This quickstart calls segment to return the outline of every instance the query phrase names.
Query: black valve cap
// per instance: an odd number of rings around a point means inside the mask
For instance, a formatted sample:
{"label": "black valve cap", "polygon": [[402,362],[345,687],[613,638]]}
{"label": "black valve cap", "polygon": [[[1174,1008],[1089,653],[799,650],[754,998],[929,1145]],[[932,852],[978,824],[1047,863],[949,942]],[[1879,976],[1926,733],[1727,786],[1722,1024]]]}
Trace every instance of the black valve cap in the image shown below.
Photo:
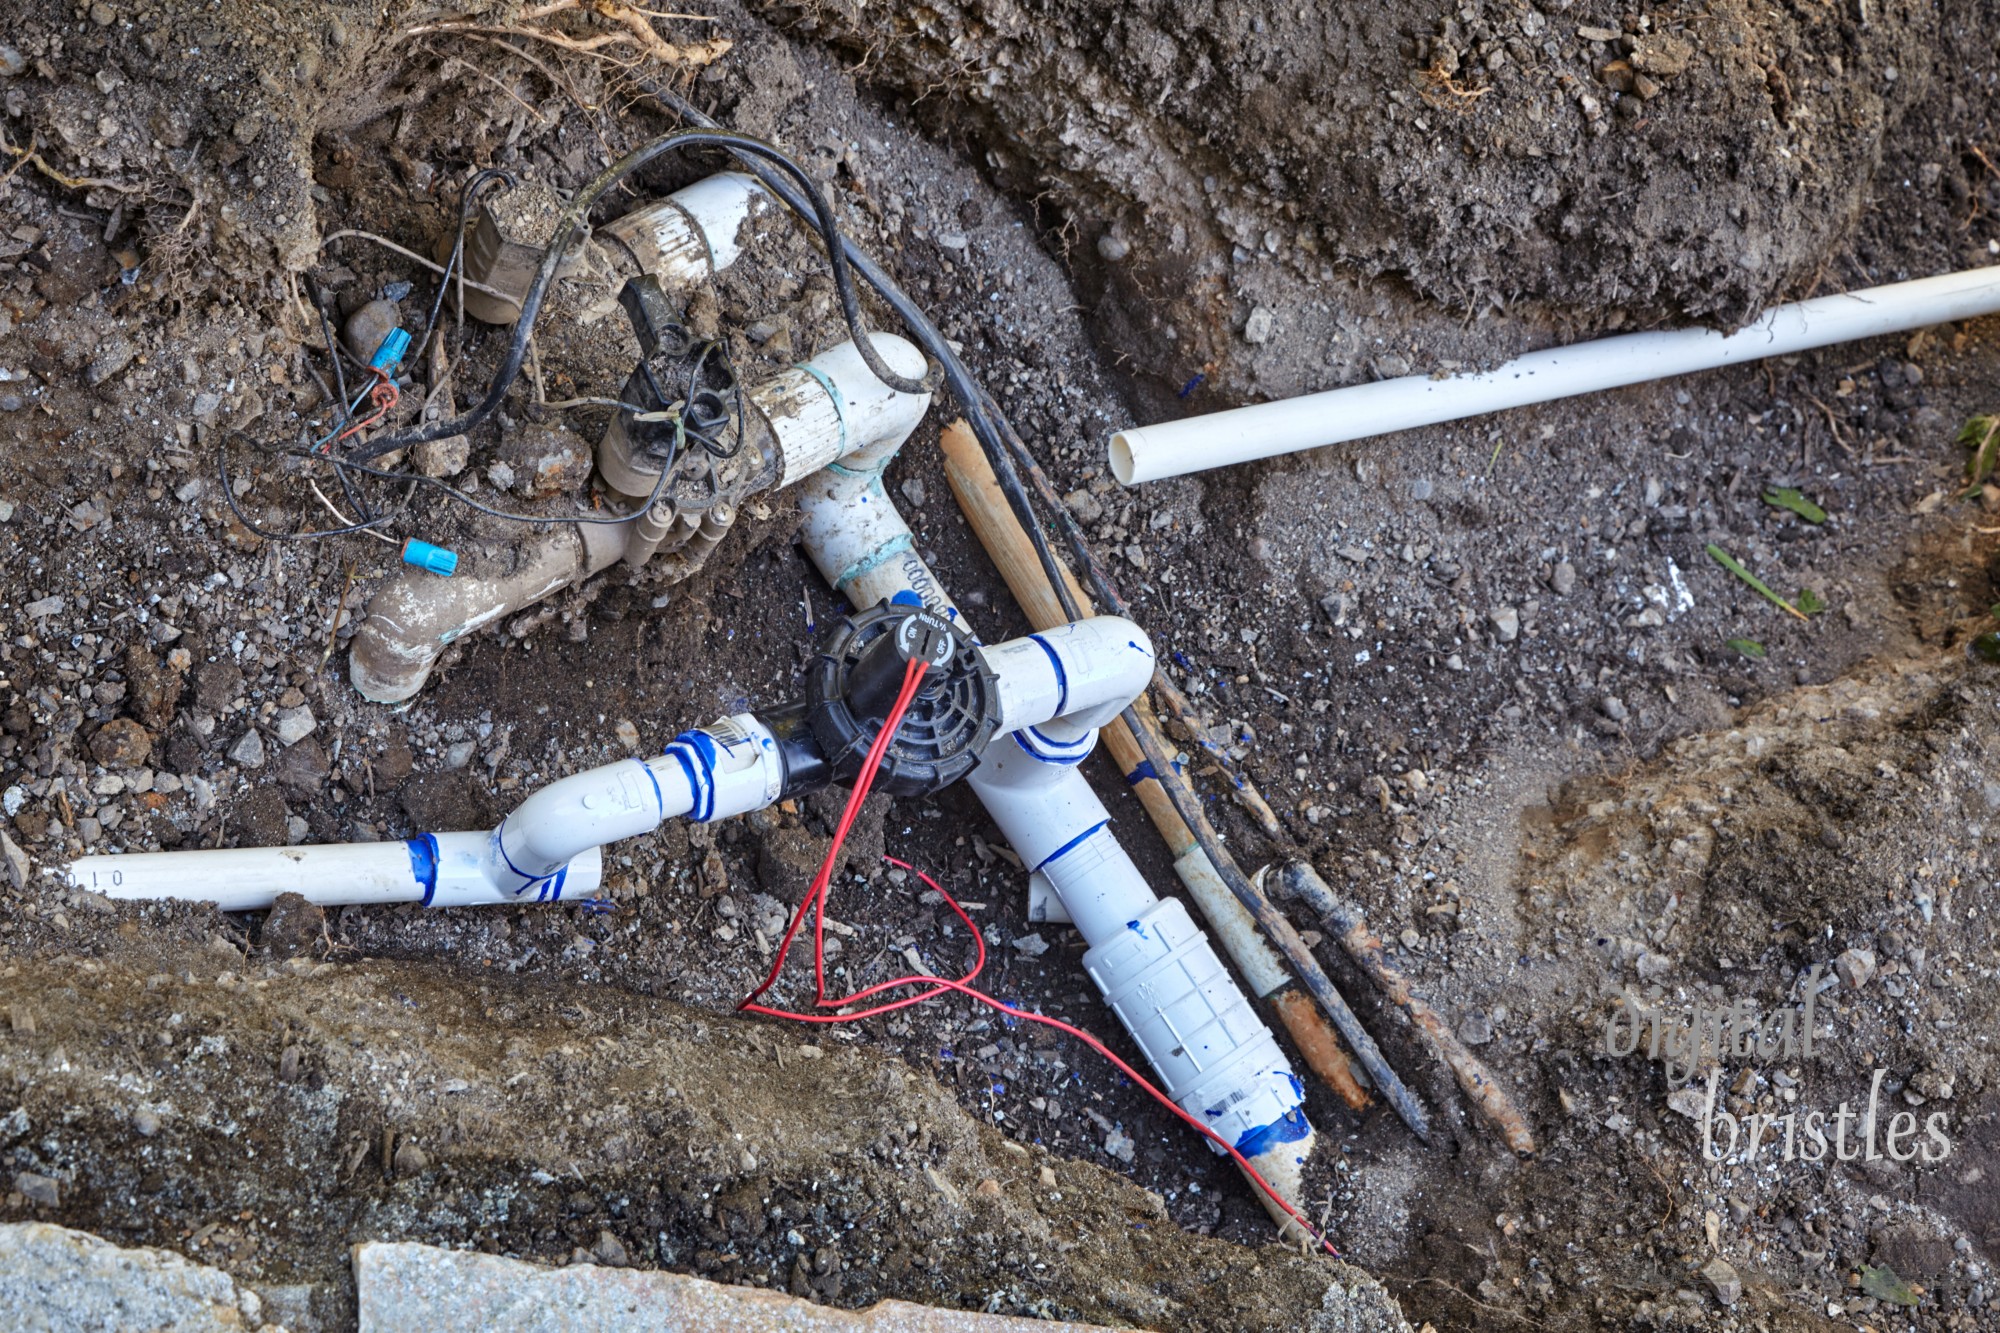
{"label": "black valve cap", "polygon": [[968,635],[944,616],[922,607],[889,602],[841,621],[808,673],[808,711],[811,729],[836,781],[851,782],[898,696],[911,661],[924,661],[928,670],[876,775],[874,789],[898,795],[923,795],[955,782],[971,771],[999,723],[997,680]]}

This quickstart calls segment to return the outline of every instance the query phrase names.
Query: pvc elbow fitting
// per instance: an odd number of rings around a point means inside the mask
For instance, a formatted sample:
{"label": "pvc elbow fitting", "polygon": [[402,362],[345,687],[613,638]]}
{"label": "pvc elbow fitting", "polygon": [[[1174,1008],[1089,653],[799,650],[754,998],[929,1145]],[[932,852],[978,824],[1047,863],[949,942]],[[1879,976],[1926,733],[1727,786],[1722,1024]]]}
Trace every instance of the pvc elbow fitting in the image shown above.
{"label": "pvc elbow fitting", "polygon": [[1060,746],[1072,744],[1117,716],[1145,689],[1154,672],[1155,657],[1148,638],[1134,623],[1119,617],[1103,616],[1055,628],[982,650],[1001,681],[1002,731],[1017,732],[1061,721],[1044,741]]}
{"label": "pvc elbow fitting", "polygon": [[[781,464],[777,487],[789,486],[833,463],[854,471],[879,470],[914,429],[930,405],[930,394],[903,394],[880,382],[869,369],[851,340],[830,349],[753,389],[749,399],[763,414],[775,435]],[[924,375],[927,363],[921,351],[906,340],[891,334],[868,334],[876,351],[895,373],[915,378]]]}

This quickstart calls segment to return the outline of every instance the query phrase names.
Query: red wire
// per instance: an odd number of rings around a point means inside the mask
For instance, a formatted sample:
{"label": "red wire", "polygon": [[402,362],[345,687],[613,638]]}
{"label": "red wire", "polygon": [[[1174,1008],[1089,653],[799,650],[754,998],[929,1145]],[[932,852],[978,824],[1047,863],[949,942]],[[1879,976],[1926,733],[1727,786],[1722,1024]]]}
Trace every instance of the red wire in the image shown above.
{"label": "red wire", "polygon": [[[739,1010],[808,1023],[846,1023],[911,1007],[947,993],[957,992],[1014,1018],[1049,1026],[1085,1043],[1177,1117],[1223,1149],[1280,1210],[1317,1241],[1328,1254],[1338,1257],[1340,1252],[1273,1187],[1237,1148],[1179,1105],[1091,1034],[1062,1020],[1015,1008],[971,986],[986,963],[984,936],[959,903],[934,879],[904,862],[886,857],[891,864],[913,872],[946,902],[969,930],[977,950],[974,964],[964,976],[955,980],[925,975],[909,975],[881,982],[837,1000],[825,997],[824,951],[825,904],[833,871],[850,828],[928,667],[923,661],[911,661],[896,700],[868,752],[820,868],[785,933],[766,979],[739,1006]],[[881,993],[908,986],[924,986],[922,992],[864,1010],[828,1014],[787,1011],[755,1003],[776,981],[809,909],[815,915],[815,1008],[842,1010]]]}
{"label": "red wire", "polygon": [[377,424],[399,401],[399,392],[392,378],[384,370],[373,368],[378,381],[371,391],[371,400],[378,408],[369,418],[352,424],[336,437],[336,441],[345,439]]}

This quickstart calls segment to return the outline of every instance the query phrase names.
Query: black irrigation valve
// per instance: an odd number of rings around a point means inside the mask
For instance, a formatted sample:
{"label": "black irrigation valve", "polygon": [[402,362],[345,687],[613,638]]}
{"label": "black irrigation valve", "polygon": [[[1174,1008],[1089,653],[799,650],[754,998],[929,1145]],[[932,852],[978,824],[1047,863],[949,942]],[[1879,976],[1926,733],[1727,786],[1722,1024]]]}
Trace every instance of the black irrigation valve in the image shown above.
{"label": "black irrigation valve", "polygon": [[842,619],[807,670],[806,722],[834,782],[852,783],[902,687],[909,661],[921,658],[930,666],[877,773],[872,790],[903,796],[930,794],[969,775],[1000,724],[997,678],[963,629],[942,615],[920,606],[890,602]]}

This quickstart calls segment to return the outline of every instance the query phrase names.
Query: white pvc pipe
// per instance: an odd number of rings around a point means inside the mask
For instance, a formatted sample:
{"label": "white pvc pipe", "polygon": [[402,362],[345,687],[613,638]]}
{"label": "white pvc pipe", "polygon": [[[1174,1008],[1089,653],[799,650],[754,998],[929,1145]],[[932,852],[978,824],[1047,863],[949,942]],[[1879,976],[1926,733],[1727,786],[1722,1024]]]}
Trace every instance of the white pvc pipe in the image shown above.
{"label": "white pvc pipe", "polygon": [[560,873],[521,887],[532,891],[519,893],[494,881],[488,873],[490,832],[432,834],[395,842],[119,854],[82,858],[68,868],[71,886],[123,900],[178,899],[216,903],[223,911],[268,910],[281,893],[295,892],[320,905],[374,905],[411,902],[435,907],[581,899],[601,887],[601,858],[594,848],[572,859]]}
{"label": "white pvc pipe", "polygon": [[[1287,1200],[1300,1200],[1303,1168],[1316,1140],[1303,1108],[1304,1091],[1282,1050],[1178,900],[1159,900],[1113,834],[1108,813],[1077,767],[1096,745],[1096,728],[1134,699],[1152,675],[1152,649],[1131,624],[1108,616],[983,650],[1000,674],[1004,733],[991,743],[968,782],[1034,878],[1050,885],[1090,946],[1085,965],[1175,1102],[1234,1145]],[[804,545],[821,572],[857,609],[904,598],[956,617],[957,610],[913,547],[909,529],[880,484],[891,447],[870,458],[865,472],[831,467],[801,489]],[[1048,659],[1060,659],[1067,690]]]}
{"label": "white pvc pipe", "polygon": [[755,179],[743,173],[725,172],[704,179],[686,188],[642,206],[599,228],[598,236],[613,236],[631,252],[641,269],[671,288],[698,283],[731,266],[775,202]]}
{"label": "white pvc pipe", "polygon": [[1132,622],[1116,617],[1097,617],[979,650],[999,678],[1000,732],[1016,732],[1062,718],[1074,731],[1063,740],[1073,741],[1103,725],[1125,708],[1151,681],[1155,658],[1146,635]]}
{"label": "white pvc pipe", "polygon": [[[852,467],[864,466],[872,457],[892,455],[927,411],[931,395],[901,393],[880,382],[870,370],[851,340],[819,354],[753,389],[747,397],[763,412],[777,436],[782,465],[777,487],[787,487],[836,462]],[[869,334],[875,349],[895,373],[914,379],[924,375],[927,364],[922,352],[895,334]]]}
{"label": "white pvc pipe", "polygon": [[1732,335],[1701,329],[1638,333],[1530,353],[1487,373],[1443,378],[1413,375],[1120,431],[1110,438],[1109,466],[1120,483],[1136,484],[1541,402],[2000,312],[2000,268],[1989,267],[1808,300],[1774,308]]}

